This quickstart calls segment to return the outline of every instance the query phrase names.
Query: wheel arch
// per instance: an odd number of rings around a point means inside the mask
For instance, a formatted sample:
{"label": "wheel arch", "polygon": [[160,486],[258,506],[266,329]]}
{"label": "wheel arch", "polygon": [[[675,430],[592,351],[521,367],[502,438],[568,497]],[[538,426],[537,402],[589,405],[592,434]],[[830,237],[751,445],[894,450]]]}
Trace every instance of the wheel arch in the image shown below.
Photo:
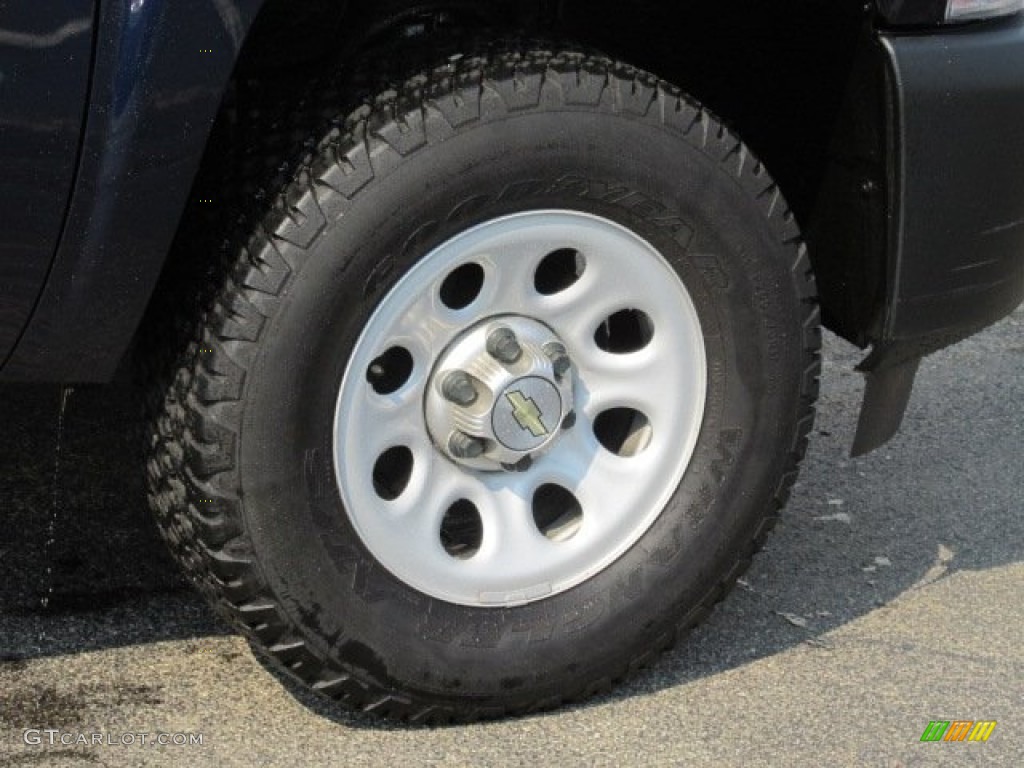
{"label": "wheel arch", "polygon": [[[79,181],[51,275],[29,327],[2,374],[9,380],[106,381],[122,370],[152,297],[164,289],[158,283],[176,236],[180,241],[208,205],[201,174],[218,154],[231,150],[232,134],[213,130],[233,109],[232,92],[242,79],[267,75],[295,78],[326,56],[353,59],[363,47],[384,40],[422,38],[447,25],[470,29],[519,29],[569,38],[629,61],[681,86],[725,119],[769,165],[809,239],[811,259],[819,278],[826,325],[864,346],[883,299],[878,284],[885,274],[885,253],[863,248],[859,236],[844,248],[833,247],[835,231],[864,232],[863,220],[876,221],[884,207],[883,197],[864,202],[853,195],[863,179],[843,179],[838,189],[827,185],[833,140],[853,123],[842,102],[865,40],[874,40],[871,18],[859,2],[822,3],[817,0],[776,0],[753,7],[740,0],[726,0],[707,8],[655,0],[385,0],[381,2],[316,0],[297,7],[286,0],[190,0],[173,4],[105,4]],[[857,218],[841,212],[850,200],[857,202]]]}
{"label": "wheel arch", "polygon": [[[803,231],[818,282],[825,326],[862,348],[881,337],[887,294],[889,255],[887,211],[889,204],[888,114],[885,58],[878,39],[876,8],[859,0],[776,0],[752,5],[745,0],[722,0],[712,5],[641,0],[505,0],[485,4],[477,0],[392,0],[369,4],[356,0],[341,14],[321,17],[327,40],[342,39],[342,56],[352,59],[363,49],[389,38],[400,41],[437,33],[444,24],[470,30],[516,30],[541,38],[565,39],[627,61],[681,87],[722,119],[762,158],[779,184]],[[274,12],[283,7],[282,0],[272,0],[253,28],[251,65],[276,68],[282,57],[272,51],[280,36]],[[306,19],[291,19],[293,40],[301,40]]]}

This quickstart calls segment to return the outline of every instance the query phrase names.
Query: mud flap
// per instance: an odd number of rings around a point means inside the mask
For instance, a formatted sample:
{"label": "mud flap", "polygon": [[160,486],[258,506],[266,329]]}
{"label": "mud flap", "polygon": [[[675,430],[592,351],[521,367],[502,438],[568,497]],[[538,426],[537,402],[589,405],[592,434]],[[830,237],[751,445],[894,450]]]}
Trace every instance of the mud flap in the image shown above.
{"label": "mud flap", "polygon": [[858,427],[851,451],[853,457],[864,455],[880,447],[893,437],[900,427],[912,390],[921,359],[916,357],[895,365],[888,365],[872,370],[868,367],[875,355],[871,355],[858,369],[865,373],[866,383],[865,395],[859,418]]}

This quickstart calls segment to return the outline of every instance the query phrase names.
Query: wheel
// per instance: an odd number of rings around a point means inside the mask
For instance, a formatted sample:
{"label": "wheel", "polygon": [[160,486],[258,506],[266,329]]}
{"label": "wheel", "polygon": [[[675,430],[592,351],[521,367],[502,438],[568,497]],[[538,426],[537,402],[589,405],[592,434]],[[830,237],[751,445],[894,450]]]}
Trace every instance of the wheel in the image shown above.
{"label": "wheel", "polygon": [[163,531],[188,573],[232,620],[294,676],[355,708],[416,721],[469,720],[550,707],[600,691],[648,662],[704,616],[743,571],[785,502],[810,430],[817,384],[819,334],[811,271],[792,216],[763,166],[720,122],[671,86],[622,64],[582,54],[506,50],[451,60],[391,90],[329,131],[235,252],[235,262],[167,391],[152,443],[151,498]]}

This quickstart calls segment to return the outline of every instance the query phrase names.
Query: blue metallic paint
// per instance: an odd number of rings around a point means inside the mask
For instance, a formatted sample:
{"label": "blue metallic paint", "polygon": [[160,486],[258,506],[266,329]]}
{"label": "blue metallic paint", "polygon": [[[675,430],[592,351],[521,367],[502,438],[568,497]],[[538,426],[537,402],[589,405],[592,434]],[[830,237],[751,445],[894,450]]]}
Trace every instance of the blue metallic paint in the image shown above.
{"label": "blue metallic paint", "polygon": [[94,20],[92,0],[68,0],[58,4],[0,3],[0,363],[15,343],[34,307],[54,253],[68,203],[76,166],[91,61]]}
{"label": "blue metallic paint", "polygon": [[111,378],[136,328],[155,285],[178,224],[226,86],[248,30],[264,0],[105,0],[100,7],[97,52],[80,168],[68,216],[50,275],[33,318],[3,370],[5,380],[105,381]]}

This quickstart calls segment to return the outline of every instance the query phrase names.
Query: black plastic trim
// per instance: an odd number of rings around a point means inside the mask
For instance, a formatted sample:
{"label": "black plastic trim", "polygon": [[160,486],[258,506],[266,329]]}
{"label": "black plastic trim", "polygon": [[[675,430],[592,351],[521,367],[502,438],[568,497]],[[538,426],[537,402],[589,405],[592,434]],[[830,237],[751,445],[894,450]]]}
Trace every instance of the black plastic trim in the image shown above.
{"label": "black plastic trim", "polygon": [[923,36],[883,38],[890,65],[896,135],[893,180],[897,200],[888,309],[871,368],[919,357],[956,342],[1009,314],[1024,298],[1024,78],[1020,77],[1024,54],[1024,17],[1015,17]]}

